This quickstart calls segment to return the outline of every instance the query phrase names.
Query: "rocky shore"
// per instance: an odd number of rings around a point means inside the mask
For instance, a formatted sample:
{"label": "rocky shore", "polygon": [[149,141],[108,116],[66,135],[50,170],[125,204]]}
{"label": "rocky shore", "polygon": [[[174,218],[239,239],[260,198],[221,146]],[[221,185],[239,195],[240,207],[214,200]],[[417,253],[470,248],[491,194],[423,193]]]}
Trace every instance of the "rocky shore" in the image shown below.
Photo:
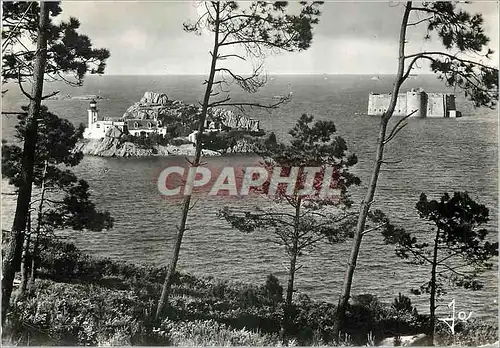
{"label": "rocky shore", "polygon": [[[177,146],[171,145],[156,145],[149,147],[145,147],[129,142],[121,142],[119,138],[107,137],[100,139],[85,139],[79,142],[75,148],[75,151],[80,151],[85,155],[89,155],[105,157],[138,157],[161,156],[195,156],[195,147],[191,144],[185,144]],[[208,150],[202,150],[202,156],[220,156],[219,152]]]}
{"label": "rocky shore", "polygon": [[[101,139],[83,139],[77,144],[74,150],[76,152],[81,152],[85,155],[90,155],[104,157],[138,157],[161,156],[195,156],[195,148],[194,144],[173,145],[155,145],[146,147],[130,142],[122,142],[119,137],[113,137],[108,135]],[[224,151],[215,151],[207,149],[202,149],[202,155],[206,157],[209,156],[219,156],[223,154],[238,154],[255,153],[257,148],[257,142],[264,141],[269,137],[256,137],[253,142],[246,139],[238,140],[236,144]]]}

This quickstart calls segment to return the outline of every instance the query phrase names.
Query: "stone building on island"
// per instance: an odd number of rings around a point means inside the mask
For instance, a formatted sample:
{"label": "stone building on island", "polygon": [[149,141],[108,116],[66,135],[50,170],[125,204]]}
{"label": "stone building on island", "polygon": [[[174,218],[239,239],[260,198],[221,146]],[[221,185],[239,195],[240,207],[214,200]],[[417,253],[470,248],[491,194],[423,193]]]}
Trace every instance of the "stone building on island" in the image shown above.
{"label": "stone building on island", "polygon": [[[412,117],[426,118],[424,117],[449,118],[461,117],[461,113],[456,110],[455,95],[443,93],[427,93],[422,89],[413,89],[405,93],[399,93],[396,105],[394,112],[394,116],[406,116],[413,112]],[[387,110],[391,99],[391,94],[384,94],[370,93],[368,105],[368,115],[375,115],[380,116]]]}
{"label": "stone building on island", "polygon": [[[164,116],[182,117],[180,109],[188,105],[176,100],[169,100],[165,94],[153,92],[146,92],[140,101],[135,103],[127,109],[121,118],[115,118],[99,117],[99,112],[96,101],[92,99],[87,110],[88,116],[88,123],[83,135],[87,139],[103,139],[109,131],[114,128],[118,130],[123,134],[129,134],[135,136],[144,136],[148,137],[152,134],[157,134],[164,137],[167,133],[168,127],[162,121]],[[222,128],[242,130],[257,132],[261,131],[259,121],[236,114],[229,110],[219,109],[210,109],[205,125],[206,132],[221,132]],[[185,138],[195,144],[197,131],[195,130]],[[193,106],[195,112],[199,111]]]}
{"label": "stone building on island", "polygon": [[84,138],[91,139],[100,139],[104,137],[110,129],[115,128],[119,129],[122,133],[137,136],[143,135],[147,136],[153,133],[156,133],[163,136],[166,134],[167,129],[161,125],[158,119],[141,119],[109,118],[103,117],[99,119],[97,104],[95,100],[91,100],[89,105],[88,114],[88,124],[83,134]]}

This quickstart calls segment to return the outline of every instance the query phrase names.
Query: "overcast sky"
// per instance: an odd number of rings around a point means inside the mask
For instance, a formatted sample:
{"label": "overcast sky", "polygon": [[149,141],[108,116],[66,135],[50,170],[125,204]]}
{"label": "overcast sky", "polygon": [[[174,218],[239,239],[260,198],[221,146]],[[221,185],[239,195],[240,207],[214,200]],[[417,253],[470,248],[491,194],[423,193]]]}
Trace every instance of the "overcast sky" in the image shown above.
{"label": "overcast sky", "polygon": [[[209,67],[209,51],[212,45],[210,35],[197,36],[183,31],[183,22],[197,19],[198,10],[194,2],[106,2],[102,1],[84,2],[62,2],[63,18],[76,17],[81,21],[81,33],[87,34],[91,39],[95,47],[109,48],[111,54],[105,74],[139,75],[154,74],[205,74]],[[296,53],[289,53],[268,57],[265,66],[267,72],[271,74],[287,73],[300,74],[374,74],[395,73],[397,64],[397,43],[399,28],[404,7],[401,2],[327,2],[323,6],[320,22],[315,29],[313,43],[307,51]],[[499,20],[498,2],[476,2],[463,7],[471,12],[484,14],[486,32],[491,39],[490,47],[498,52]],[[436,44],[423,41],[425,31],[413,26],[409,33],[409,44],[408,51],[437,48]],[[234,62],[233,66],[243,73],[248,72],[250,67],[243,62]],[[492,64],[498,66],[498,57],[496,53]]]}

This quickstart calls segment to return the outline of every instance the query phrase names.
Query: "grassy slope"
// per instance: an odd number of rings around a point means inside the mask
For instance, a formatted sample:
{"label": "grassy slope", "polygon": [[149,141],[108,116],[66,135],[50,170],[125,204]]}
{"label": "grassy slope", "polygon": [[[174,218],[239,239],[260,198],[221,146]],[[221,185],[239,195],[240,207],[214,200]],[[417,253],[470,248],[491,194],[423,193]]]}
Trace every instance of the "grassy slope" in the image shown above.
{"label": "grassy slope", "polygon": [[[185,274],[178,274],[169,306],[158,323],[152,319],[166,269],[91,258],[70,245],[63,243],[54,245],[42,254],[42,276],[50,279],[38,279],[30,293],[24,300],[15,303],[3,336],[4,342],[12,344],[119,345],[138,344],[147,345],[276,345],[279,341],[280,320],[282,313],[282,287],[272,279],[260,286],[222,281],[210,277],[198,278]],[[358,345],[365,345],[371,332],[377,341],[388,336],[411,334],[421,332],[425,317],[405,310],[396,311],[378,302],[374,296],[365,295],[355,299],[350,309],[348,323],[350,334],[346,342]],[[322,344],[331,342],[329,335],[333,322],[334,304],[312,301],[306,296],[298,296],[295,300],[294,329],[293,342],[303,345]],[[497,326],[472,321],[454,338],[443,328],[439,337],[442,344],[452,343],[474,345],[484,344],[498,340]]]}

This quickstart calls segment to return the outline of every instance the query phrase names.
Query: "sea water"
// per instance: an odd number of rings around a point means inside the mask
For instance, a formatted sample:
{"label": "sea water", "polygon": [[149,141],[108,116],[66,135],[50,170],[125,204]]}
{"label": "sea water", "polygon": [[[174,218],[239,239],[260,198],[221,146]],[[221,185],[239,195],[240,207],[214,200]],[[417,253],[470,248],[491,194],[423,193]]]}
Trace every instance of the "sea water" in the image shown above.
{"label": "sea water", "polygon": [[[430,228],[420,221],[414,207],[422,191],[433,199],[445,192],[468,191],[472,198],[490,208],[491,221],[488,225],[495,239],[497,231],[498,192],[497,111],[476,109],[459,94],[457,104],[464,117],[456,119],[410,119],[407,126],[386,148],[386,159],[397,163],[382,166],[373,207],[384,210],[394,222],[422,237]],[[120,260],[165,265],[171,252],[181,208],[178,200],[163,199],[158,192],[156,179],[159,172],[168,165],[184,165],[184,157],[126,158],[104,158],[88,156],[73,170],[91,185],[93,199],[99,209],[109,210],[116,221],[113,230],[99,232],[73,231],[64,233],[81,248],[91,254]],[[293,94],[290,102],[270,111],[255,109],[247,111],[248,116],[260,119],[262,129],[275,132],[279,140],[286,141],[288,131],[302,114],[306,113],[318,119],[335,121],[338,135],[345,139],[350,150],[358,156],[359,162],[352,170],[362,179],[362,185],[351,190],[356,209],[365,191],[373,163],[379,117],[366,116],[369,92],[386,93],[391,91],[394,76],[381,76],[379,80],[372,80],[370,76],[276,75],[258,93],[248,94],[232,86],[232,101],[246,101],[273,102],[273,96]],[[245,210],[268,204],[263,198],[237,199],[211,197],[201,199],[190,213],[180,255],[178,270],[199,275],[209,275],[228,280],[263,283],[269,273],[276,274],[285,285],[287,260],[283,247],[273,243],[272,232],[241,233],[217,217],[218,210],[225,205]],[[118,117],[147,91],[164,92],[171,98],[197,104],[203,96],[203,76],[90,76],[81,88],[72,88],[62,84],[46,84],[45,91],[61,90],[60,95],[101,95],[103,99],[97,100],[100,116]],[[410,296],[421,312],[428,312],[427,298],[410,295],[409,290],[427,281],[430,270],[407,264],[396,256],[392,246],[385,245],[377,232],[371,232],[363,241],[354,278],[352,294],[370,293],[389,303],[400,292]],[[349,241],[335,245],[322,245],[300,257],[299,262],[303,267],[297,272],[296,283],[298,291],[315,299],[337,302],[351,245]],[[443,297],[438,313],[447,313],[445,304],[456,298],[458,309],[472,311],[474,316],[497,318],[497,266],[483,275],[485,289],[475,292],[453,288]],[[87,100],[62,99],[45,101],[51,111],[76,123],[86,123]],[[429,92],[453,92],[431,75],[410,79],[401,90],[422,87]],[[256,156],[229,155],[204,159],[210,164],[217,167],[226,165],[241,166],[260,161]],[[14,111],[26,103],[14,85],[7,85],[8,92],[3,98],[3,111]],[[3,196],[3,229],[10,228],[14,206],[13,196]],[[13,140],[15,116],[3,117],[3,139]],[[4,190],[12,190],[3,180]]]}

